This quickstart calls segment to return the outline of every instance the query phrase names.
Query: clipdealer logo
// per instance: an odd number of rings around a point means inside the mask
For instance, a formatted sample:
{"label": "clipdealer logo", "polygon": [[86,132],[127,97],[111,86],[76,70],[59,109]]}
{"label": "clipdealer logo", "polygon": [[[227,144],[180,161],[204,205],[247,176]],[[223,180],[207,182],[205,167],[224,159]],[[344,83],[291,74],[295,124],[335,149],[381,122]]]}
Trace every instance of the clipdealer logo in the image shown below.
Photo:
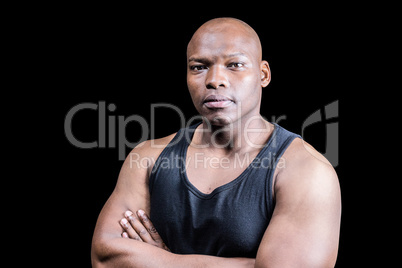
{"label": "clipdealer logo", "polygon": [[[118,159],[123,161],[126,157],[126,148],[133,148],[144,141],[155,138],[155,114],[156,110],[161,108],[173,110],[178,114],[182,128],[191,126],[196,121],[203,118],[199,115],[191,118],[187,122],[184,114],[181,109],[174,105],[166,103],[150,104],[151,114],[151,120],[150,125],[145,118],[139,115],[133,115],[126,117],[119,115],[109,115],[116,110],[116,105],[112,103],[107,105],[105,101],[99,101],[98,104],[94,103],[80,103],[71,108],[66,114],[64,122],[64,132],[67,139],[74,146],[82,149],[101,148],[117,148],[118,152]],[[325,152],[321,152],[335,168],[339,163],[339,122],[337,122],[339,115],[339,101],[336,100],[315,111],[304,120],[301,127],[301,135],[304,139],[305,130],[311,126],[323,122],[326,126],[326,133]],[[80,111],[88,109],[98,111],[98,115],[92,120],[98,120],[98,136],[97,140],[91,141],[81,141],[73,134],[72,123],[75,117],[79,115]],[[138,141],[134,142],[128,140],[126,136],[126,126],[131,123],[136,123],[140,125],[141,137]],[[277,122],[288,119],[286,115],[282,115],[278,117],[273,116],[270,122]],[[252,128],[249,132],[256,132]],[[116,123],[117,125],[117,134],[116,131]]]}
{"label": "clipdealer logo", "polygon": [[[64,132],[67,139],[71,144],[81,149],[102,148],[116,148],[116,117],[117,119],[117,138],[118,160],[124,160],[126,156],[126,147],[133,149],[136,146],[142,142],[155,137],[154,129],[155,115],[155,110],[158,108],[166,108],[171,109],[177,112],[181,119],[181,126],[185,126],[185,117],[181,110],[175,105],[165,103],[157,104],[151,104],[151,128],[145,118],[139,115],[133,115],[126,117],[119,115],[107,115],[108,112],[114,112],[116,109],[116,105],[112,103],[107,106],[105,101],[99,101],[99,103],[80,103],[71,108],[66,115],[64,122]],[[98,111],[98,140],[94,141],[81,141],[73,134],[72,123],[74,117],[79,115],[79,112],[87,109]],[[129,123],[136,123],[140,125],[141,133],[141,138],[136,142],[129,141],[126,136],[126,128]],[[108,142],[106,146],[106,143],[107,132],[108,134]],[[108,122],[108,130],[106,130],[106,122]]]}
{"label": "clipdealer logo", "polygon": [[335,167],[339,165],[339,122],[334,121],[338,121],[339,113],[339,101],[337,100],[317,110],[310,115],[303,123],[302,127],[301,136],[304,138],[305,129],[309,127],[318,123],[324,123],[326,126],[326,131],[325,152],[321,152],[326,159]]}

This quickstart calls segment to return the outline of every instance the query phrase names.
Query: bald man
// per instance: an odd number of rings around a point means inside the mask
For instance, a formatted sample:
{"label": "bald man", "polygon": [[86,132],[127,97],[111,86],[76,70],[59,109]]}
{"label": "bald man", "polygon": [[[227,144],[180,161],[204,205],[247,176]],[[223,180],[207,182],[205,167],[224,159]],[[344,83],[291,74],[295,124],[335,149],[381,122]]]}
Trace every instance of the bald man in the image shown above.
{"label": "bald man", "polygon": [[[219,18],[207,22],[196,31],[188,45],[187,54],[187,81],[192,100],[203,121],[183,129],[167,137],[142,143],[132,150],[122,167],[115,189],[100,213],[93,237],[92,262],[94,267],[279,267],[333,267],[337,257],[341,210],[340,190],[336,173],[327,160],[297,135],[263,119],[260,114],[262,89],[270,83],[271,75],[268,63],[262,59],[260,40],[254,30],[244,22],[230,18]],[[132,161],[140,159],[149,164],[138,165]]]}

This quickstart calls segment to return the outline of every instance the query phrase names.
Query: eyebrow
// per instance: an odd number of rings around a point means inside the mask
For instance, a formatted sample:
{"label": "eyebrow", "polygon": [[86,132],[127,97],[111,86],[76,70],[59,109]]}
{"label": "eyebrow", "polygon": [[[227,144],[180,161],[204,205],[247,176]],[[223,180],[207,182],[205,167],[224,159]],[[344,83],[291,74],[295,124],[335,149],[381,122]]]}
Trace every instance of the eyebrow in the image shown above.
{"label": "eyebrow", "polygon": [[[189,63],[190,61],[194,61],[204,63],[209,63],[211,60],[209,58],[205,57],[193,57],[193,56],[188,59]],[[241,52],[238,52],[229,54],[223,56],[223,58],[243,57],[247,57],[247,55]]]}
{"label": "eyebrow", "polygon": [[207,58],[205,57],[191,57],[188,59],[189,62],[194,61],[196,62],[207,63],[211,61]]}
{"label": "eyebrow", "polygon": [[229,58],[236,57],[240,56],[247,57],[247,55],[241,52],[238,52],[230,54],[224,56],[224,58]]}

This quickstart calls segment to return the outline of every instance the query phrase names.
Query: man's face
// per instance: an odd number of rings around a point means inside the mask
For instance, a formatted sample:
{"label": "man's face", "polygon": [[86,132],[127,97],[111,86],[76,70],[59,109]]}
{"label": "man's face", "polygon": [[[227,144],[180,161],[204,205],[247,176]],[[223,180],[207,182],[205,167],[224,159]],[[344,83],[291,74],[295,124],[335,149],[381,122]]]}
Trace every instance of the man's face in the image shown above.
{"label": "man's face", "polygon": [[206,30],[195,34],[189,45],[187,53],[188,64],[187,75],[187,83],[194,104],[197,110],[202,116],[206,118],[214,125],[225,125],[233,123],[241,118],[246,118],[249,116],[258,115],[261,101],[262,71],[261,53],[258,47],[252,39],[243,31],[231,28],[219,31],[210,31]]}

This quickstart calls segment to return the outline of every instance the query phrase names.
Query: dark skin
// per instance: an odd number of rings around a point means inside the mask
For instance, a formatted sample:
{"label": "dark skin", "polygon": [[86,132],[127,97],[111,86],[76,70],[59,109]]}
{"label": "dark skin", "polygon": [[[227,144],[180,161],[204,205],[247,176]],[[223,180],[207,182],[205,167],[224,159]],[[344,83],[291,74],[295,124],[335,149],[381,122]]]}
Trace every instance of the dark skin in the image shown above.
{"label": "dark skin", "polygon": [[[255,259],[241,258],[228,258],[200,255],[182,255],[169,252],[148,217],[151,208],[148,187],[148,178],[153,166],[151,161],[147,167],[131,165],[129,156],[124,163],[115,189],[102,210],[93,236],[92,259],[94,267],[116,267],[120,266],[141,267],[319,267],[333,267],[336,259],[339,236],[340,218],[341,210],[339,185],[335,171],[325,158],[309,145],[300,139],[295,139],[282,156],[287,165],[275,169],[273,188],[276,204],[272,218],[260,245]],[[274,127],[259,115],[262,89],[269,84],[271,77],[268,62],[261,60],[261,46],[257,35],[251,27],[237,19],[222,18],[209,21],[198,29],[189,43],[187,53],[188,64],[187,79],[188,86],[194,105],[203,118],[203,122],[196,131],[187,152],[188,158],[200,152],[205,156],[224,157],[229,160],[228,164],[231,168],[218,168],[197,167],[190,164],[186,170],[190,182],[202,192],[208,193],[236,178],[245,168],[232,166],[235,155],[243,156],[248,154],[251,162],[268,140]],[[132,152],[149,159],[156,159],[175,134],[152,142],[162,146],[154,148],[149,140],[134,148]],[[248,129],[260,130],[248,133]]]}

